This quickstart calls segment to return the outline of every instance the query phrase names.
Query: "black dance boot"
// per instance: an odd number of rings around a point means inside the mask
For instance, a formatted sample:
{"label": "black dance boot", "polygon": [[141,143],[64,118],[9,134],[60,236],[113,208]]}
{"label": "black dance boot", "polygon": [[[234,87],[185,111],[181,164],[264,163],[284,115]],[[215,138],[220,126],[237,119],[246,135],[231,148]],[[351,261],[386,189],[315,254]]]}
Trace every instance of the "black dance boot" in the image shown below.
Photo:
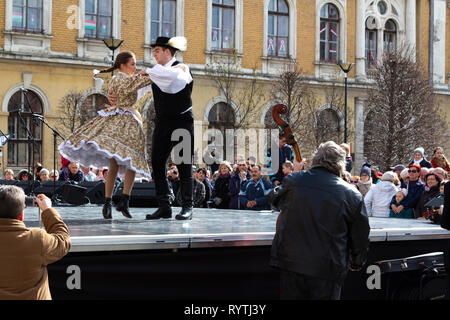
{"label": "black dance boot", "polygon": [[119,202],[116,206],[116,210],[121,212],[126,218],[130,218],[131,219],[132,217],[129,212],[129,200],[130,196],[125,194],[122,194],[122,195]]}
{"label": "black dance boot", "polygon": [[112,219],[112,199],[110,198],[106,198],[106,201],[103,207],[103,209],[102,211],[104,219]]}
{"label": "black dance boot", "polygon": [[146,215],[146,220],[154,220],[163,218],[166,219],[170,219],[172,216],[172,210],[170,204],[160,204],[158,210],[151,214]]}
{"label": "black dance boot", "polygon": [[193,209],[191,205],[190,207],[183,207],[179,214],[176,215],[176,220],[191,220],[192,218],[193,213]]}

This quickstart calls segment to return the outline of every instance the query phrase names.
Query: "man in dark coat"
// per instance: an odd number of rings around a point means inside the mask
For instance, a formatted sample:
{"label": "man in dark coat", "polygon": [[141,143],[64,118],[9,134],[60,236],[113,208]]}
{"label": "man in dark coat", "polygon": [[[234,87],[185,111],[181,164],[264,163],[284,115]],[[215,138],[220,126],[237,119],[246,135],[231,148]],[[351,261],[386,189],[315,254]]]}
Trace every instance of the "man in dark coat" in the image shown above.
{"label": "man in dark coat", "polygon": [[360,270],[364,264],[367,256],[370,229],[363,199],[360,193],[340,177],[345,168],[345,152],[335,143],[330,141],[320,145],[313,158],[311,170],[295,172],[284,178],[283,185],[274,189],[269,195],[273,205],[281,211],[278,225],[273,242],[270,265],[280,268],[280,289],[281,299],[339,299],[341,288],[348,270]]}

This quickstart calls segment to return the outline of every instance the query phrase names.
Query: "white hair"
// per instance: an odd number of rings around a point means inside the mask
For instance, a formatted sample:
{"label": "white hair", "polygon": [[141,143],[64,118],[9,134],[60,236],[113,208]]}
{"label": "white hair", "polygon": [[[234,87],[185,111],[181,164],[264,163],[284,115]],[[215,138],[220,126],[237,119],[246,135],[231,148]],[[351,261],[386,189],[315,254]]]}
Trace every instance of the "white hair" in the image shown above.
{"label": "white hair", "polygon": [[324,167],[329,171],[339,176],[345,171],[346,161],[346,152],[338,145],[332,141],[328,141],[323,143],[318,147],[313,156],[311,168],[320,167]]}

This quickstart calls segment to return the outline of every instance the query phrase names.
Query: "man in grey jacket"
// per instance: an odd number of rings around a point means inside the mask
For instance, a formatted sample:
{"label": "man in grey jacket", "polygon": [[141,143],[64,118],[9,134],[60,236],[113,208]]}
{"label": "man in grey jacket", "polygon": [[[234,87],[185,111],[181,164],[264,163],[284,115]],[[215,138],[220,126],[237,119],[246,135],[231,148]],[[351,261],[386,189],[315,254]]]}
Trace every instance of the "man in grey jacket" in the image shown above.
{"label": "man in grey jacket", "polygon": [[281,299],[340,299],[341,288],[348,270],[359,271],[364,264],[367,256],[370,229],[363,199],[360,193],[340,177],[345,168],[345,152],[335,143],[330,141],[320,145],[313,158],[311,170],[296,172],[285,177],[282,187],[278,187],[269,195],[273,205],[281,211],[273,244],[270,264],[280,269],[280,289]]}

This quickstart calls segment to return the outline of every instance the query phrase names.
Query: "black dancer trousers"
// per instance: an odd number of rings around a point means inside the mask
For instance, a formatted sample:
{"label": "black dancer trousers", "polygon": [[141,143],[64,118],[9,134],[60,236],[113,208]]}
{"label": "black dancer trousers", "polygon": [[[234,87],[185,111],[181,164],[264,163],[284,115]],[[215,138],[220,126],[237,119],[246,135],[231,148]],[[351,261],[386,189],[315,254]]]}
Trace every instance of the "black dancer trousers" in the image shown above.
{"label": "black dancer trousers", "polygon": [[280,300],[340,300],[341,291],[342,285],[331,281],[305,275],[285,270],[280,270]]}
{"label": "black dancer trousers", "polygon": [[[189,163],[177,163],[176,159],[173,159],[177,166],[179,172],[181,193],[182,197],[182,207],[193,207],[193,185],[192,166],[194,147],[194,128],[193,115],[190,111],[185,114],[181,115],[175,119],[159,119],[155,120],[155,126],[152,141],[152,158],[153,176],[155,184],[157,198],[160,206],[170,205],[170,197],[169,184],[167,178],[167,170],[166,168],[167,160],[172,150],[183,138],[179,138],[179,141],[172,141],[172,133],[177,129],[185,129],[191,136]],[[180,156],[184,155],[181,151]]]}

